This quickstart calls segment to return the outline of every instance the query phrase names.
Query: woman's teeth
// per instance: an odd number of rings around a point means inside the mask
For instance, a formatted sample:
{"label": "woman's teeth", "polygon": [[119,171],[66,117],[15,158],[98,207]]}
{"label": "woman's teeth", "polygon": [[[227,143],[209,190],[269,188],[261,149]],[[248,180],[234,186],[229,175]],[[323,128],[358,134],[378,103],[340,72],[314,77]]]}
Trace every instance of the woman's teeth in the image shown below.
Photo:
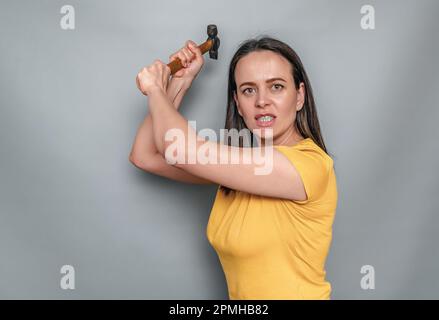
{"label": "woman's teeth", "polygon": [[264,117],[260,117],[258,120],[263,122],[267,122],[272,120],[274,118],[270,116],[262,116]]}

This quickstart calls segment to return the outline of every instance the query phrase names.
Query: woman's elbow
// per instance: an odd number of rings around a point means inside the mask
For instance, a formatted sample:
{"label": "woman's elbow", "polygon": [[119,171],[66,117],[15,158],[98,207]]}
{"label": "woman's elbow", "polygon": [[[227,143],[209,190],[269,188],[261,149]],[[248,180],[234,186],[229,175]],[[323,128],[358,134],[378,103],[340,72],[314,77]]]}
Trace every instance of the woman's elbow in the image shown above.
{"label": "woman's elbow", "polygon": [[152,172],[154,171],[154,166],[153,159],[147,159],[144,157],[140,157],[133,154],[130,154],[129,159],[130,162],[136,167],[145,171]]}

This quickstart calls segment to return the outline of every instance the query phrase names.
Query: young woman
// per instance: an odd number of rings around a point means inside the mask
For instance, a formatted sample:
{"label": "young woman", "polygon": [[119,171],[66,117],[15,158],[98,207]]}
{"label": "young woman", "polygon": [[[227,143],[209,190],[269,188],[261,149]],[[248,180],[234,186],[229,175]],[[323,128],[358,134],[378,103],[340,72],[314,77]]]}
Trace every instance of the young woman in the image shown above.
{"label": "young woman", "polygon": [[[331,285],[325,278],[325,263],[332,237],[332,227],[337,204],[337,188],[333,161],[327,152],[321,133],[310,82],[299,57],[287,44],[269,36],[258,39],[250,39],[241,44],[231,61],[229,71],[227,115],[225,129],[248,130],[259,139],[261,148],[268,141],[272,142],[272,167],[269,174],[254,174],[260,163],[253,157],[249,163],[224,163],[219,160],[221,154],[227,159],[234,156],[241,160],[256,148],[244,146],[240,140],[238,146],[203,139],[189,126],[187,121],[177,110],[185,93],[202,67],[203,57],[193,41],[188,41],[184,47],[170,57],[171,61],[178,57],[185,67],[174,75],[169,82],[170,71],[166,64],[158,60],[137,74],[137,86],[149,99],[149,114],[139,129],[130,156],[130,161],[139,168],[169,178],[190,183],[209,184],[218,184],[218,189],[209,219],[206,232],[209,242],[217,252],[226,277],[230,299],[330,299]],[[175,152],[165,152],[172,142],[165,138],[166,132],[176,129],[183,133],[185,140],[199,138],[192,149],[185,143],[175,161]],[[205,148],[205,143],[219,151],[213,154],[219,161],[187,163],[189,158]]]}

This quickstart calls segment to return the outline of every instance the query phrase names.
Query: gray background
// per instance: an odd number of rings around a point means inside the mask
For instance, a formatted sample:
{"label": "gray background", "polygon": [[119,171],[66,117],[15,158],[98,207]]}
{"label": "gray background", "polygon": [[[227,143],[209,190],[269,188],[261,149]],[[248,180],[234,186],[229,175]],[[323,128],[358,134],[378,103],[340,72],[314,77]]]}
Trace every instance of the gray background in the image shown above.
{"label": "gray background", "polygon": [[[223,128],[225,114],[228,64],[240,41],[265,33],[285,41],[299,53],[313,85],[320,120],[326,144],[335,161],[339,193],[332,246],[326,265],[333,299],[378,299],[439,298],[438,209],[439,169],[438,126],[438,66],[439,46],[437,42],[439,2],[435,1],[200,1],[0,1],[0,152],[0,298],[41,299],[227,299],[227,288],[219,260],[204,234],[217,186],[188,185],[149,174],[134,167],[127,159],[136,131],[147,111],[147,99],[138,92],[135,83],[136,72],[156,59],[165,61],[189,39],[199,43],[206,41],[206,24],[217,23],[221,42],[218,61],[208,60],[185,99],[181,111],[188,119],[197,121],[197,128]],[[76,273],[76,290],[60,289],[60,267],[66,264],[74,265]],[[360,7],[365,4],[374,5],[376,15],[376,30],[362,30]],[[73,4],[76,15],[76,30],[62,30],[60,7]],[[375,269],[375,290],[363,290],[360,286],[362,265],[372,265]]]}

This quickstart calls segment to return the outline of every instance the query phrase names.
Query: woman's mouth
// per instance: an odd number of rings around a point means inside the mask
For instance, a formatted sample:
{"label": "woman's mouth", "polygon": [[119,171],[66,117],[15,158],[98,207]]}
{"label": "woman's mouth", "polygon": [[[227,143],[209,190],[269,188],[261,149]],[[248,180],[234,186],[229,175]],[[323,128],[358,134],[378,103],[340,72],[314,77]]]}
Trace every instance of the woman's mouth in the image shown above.
{"label": "woman's mouth", "polygon": [[256,119],[256,124],[260,127],[268,127],[272,126],[275,120],[275,117],[266,115],[268,116],[263,116]]}

